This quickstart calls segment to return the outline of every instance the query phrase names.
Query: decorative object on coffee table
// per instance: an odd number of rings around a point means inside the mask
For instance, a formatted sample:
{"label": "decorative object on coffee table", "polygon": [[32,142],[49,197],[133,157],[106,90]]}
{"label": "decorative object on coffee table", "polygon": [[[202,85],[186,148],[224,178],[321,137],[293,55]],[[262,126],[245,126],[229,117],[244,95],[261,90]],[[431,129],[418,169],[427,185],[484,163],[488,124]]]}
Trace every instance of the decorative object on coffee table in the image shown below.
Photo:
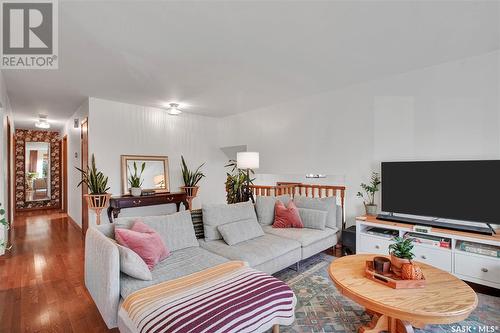
{"label": "decorative object on coffee table", "polygon": [[391,333],[413,333],[413,327],[423,328],[428,324],[450,324],[465,320],[476,307],[478,300],[474,291],[466,284],[449,273],[426,264],[419,263],[426,280],[426,288],[414,289],[392,289],[373,281],[366,279],[363,268],[367,261],[373,261],[374,255],[368,254],[361,254],[338,258],[333,261],[328,270],[330,277],[340,292],[345,296],[353,300],[366,308],[368,312],[373,314],[373,319],[371,325],[359,328],[359,333],[377,333],[383,331],[387,331]]}
{"label": "decorative object on coffee table", "polygon": [[91,163],[91,167],[87,166],[87,170],[84,170],[77,167],[75,168],[82,173],[82,179],[77,186],[77,187],[82,184],[86,184],[90,192],[89,194],[85,194],[84,196],[87,202],[89,208],[95,212],[96,216],[96,224],[99,225],[100,223],[100,219],[101,211],[108,206],[111,195],[106,192],[110,189],[107,185],[108,181],[108,177],[103,174],[102,172],[97,170],[95,162],[95,157],[92,153]]}
{"label": "decorative object on coffee table", "polygon": [[130,165],[127,166],[130,174],[128,180],[130,187],[130,192],[132,196],[137,197],[141,196],[142,192],[141,186],[142,186],[143,181],[141,178],[145,168],[146,164],[145,162],[142,162],[141,166],[141,170],[139,174],[138,175],[138,170],[136,161],[134,161],[133,164],[133,173],[130,167]]}
{"label": "decorative object on coffee table", "polygon": [[205,175],[203,173],[200,169],[204,166],[205,163],[201,164],[197,169],[193,171],[189,170],[187,165],[183,156],[181,154],[181,167],[183,178],[184,186],[179,187],[186,193],[190,211],[192,208],[192,201],[197,195],[199,188],[197,185]]}
{"label": "decorative object on coffee table", "polygon": [[421,268],[416,264],[412,262],[408,263],[406,263],[402,265],[401,278],[405,280],[419,280],[423,279],[423,274]]}
{"label": "decorative object on coffee table", "polygon": [[366,215],[373,216],[377,216],[377,206],[375,203],[375,195],[379,190],[379,185],[382,184],[378,173],[374,172],[373,171],[370,182],[369,184],[361,183],[360,185],[364,193],[360,191],[357,193],[357,197],[363,199],[364,207],[365,205]]}
{"label": "decorative object on coffee table", "polygon": [[393,240],[395,242],[389,245],[389,252],[391,256],[391,269],[396,275],[401,276],[402,264],[411,264],[411,261],[415,256],[412,251],[413,249],[413,238],[394,237]]}
{"label": "decorative object on coffee table", "polygon": [[371,261],[366,261],[365,272],[365,277],[373,281],[391,288],[396,289],[405,289],[424,288],[426,284],[426,281],[422,274],[421,279],[404,279],[400,276],[398,276],[391,271],[384,273],[377,272],[375,268],[374,269],[375,260]]}
{"label": "decorative object on coffee table", "polygon": [[389,274],[390,272],[391,262],[390,264],[390,259],[389,259],[385,257],[374,257],[373,262],[373,266],[376,272],[380,274]]}

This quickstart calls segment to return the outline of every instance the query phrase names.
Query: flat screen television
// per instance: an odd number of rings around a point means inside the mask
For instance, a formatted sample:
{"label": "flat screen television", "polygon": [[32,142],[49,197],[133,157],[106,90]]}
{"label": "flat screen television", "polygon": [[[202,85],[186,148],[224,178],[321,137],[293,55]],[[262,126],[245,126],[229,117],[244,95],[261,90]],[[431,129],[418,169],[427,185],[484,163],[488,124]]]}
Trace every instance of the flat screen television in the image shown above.
{"label": "flat screen television", "polygon": [[465,161],[426,161],[404,162],[382,162],[381,169],[382,184],[381,188],[382,202],[382,210],[385,212],[416,215],[465,221],[500,224],[500,160],[469,160]]}

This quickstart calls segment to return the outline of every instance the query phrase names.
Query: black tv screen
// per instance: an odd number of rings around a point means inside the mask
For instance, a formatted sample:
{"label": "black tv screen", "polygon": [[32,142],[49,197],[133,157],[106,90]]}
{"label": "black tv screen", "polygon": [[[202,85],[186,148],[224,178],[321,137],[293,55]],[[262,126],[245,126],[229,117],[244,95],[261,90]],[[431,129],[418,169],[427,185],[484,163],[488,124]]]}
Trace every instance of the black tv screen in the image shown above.
{"label": "black tv screen", "polygon": [[382,201],[382,211],[387,212],[426,216],[459,220],[500,224],[500,160],[475,160],[473,161],[429,161],[407,162],[382,162],[382,185],[381,189]]}

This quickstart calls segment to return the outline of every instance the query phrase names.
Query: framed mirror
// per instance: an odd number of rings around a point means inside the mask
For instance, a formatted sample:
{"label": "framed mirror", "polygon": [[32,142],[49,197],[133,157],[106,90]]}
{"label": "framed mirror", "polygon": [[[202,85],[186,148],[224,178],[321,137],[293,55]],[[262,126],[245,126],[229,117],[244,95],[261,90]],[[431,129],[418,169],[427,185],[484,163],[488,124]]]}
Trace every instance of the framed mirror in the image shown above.
{"label": "framed mirror", "polygon": [[51,200],[51,192],[50,183],[51,185],[50,172],[51,168],[50,163],[50,144],[47,142],[25,142],[25,202]]}
{"label": "framed mirror", "polygon": [[143,191],[154,191],[158,193],[165,192],[169,192],[169,181],[168,156],[153,156],[131,155],[121,155],[122,192],[123,195],[130,194],[130,185],[128,181],[130,174],[130,170],[134,171],[134,162],[136,163],[139,173],[141,168],[142,163],[145,163],[145,167],[142,176],[142,185],[141,187]]}

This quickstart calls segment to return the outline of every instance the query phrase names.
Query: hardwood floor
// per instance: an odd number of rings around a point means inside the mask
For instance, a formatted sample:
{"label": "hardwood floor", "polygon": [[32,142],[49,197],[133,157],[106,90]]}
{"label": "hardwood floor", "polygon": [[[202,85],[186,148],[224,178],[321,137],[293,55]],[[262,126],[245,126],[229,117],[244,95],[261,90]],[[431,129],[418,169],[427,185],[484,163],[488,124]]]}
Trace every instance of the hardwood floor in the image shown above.
{"label": "hardwood floor", "polygon": [[84,285],[83,274],[83,253],[84,245],[80,230],[68,221],[67,215],[52,211],[19,213],[14,222],[11,238],[13,245],[11,253],[5,258],[0,257],[0,332],[118,332],[118,330],[108,330]]}

